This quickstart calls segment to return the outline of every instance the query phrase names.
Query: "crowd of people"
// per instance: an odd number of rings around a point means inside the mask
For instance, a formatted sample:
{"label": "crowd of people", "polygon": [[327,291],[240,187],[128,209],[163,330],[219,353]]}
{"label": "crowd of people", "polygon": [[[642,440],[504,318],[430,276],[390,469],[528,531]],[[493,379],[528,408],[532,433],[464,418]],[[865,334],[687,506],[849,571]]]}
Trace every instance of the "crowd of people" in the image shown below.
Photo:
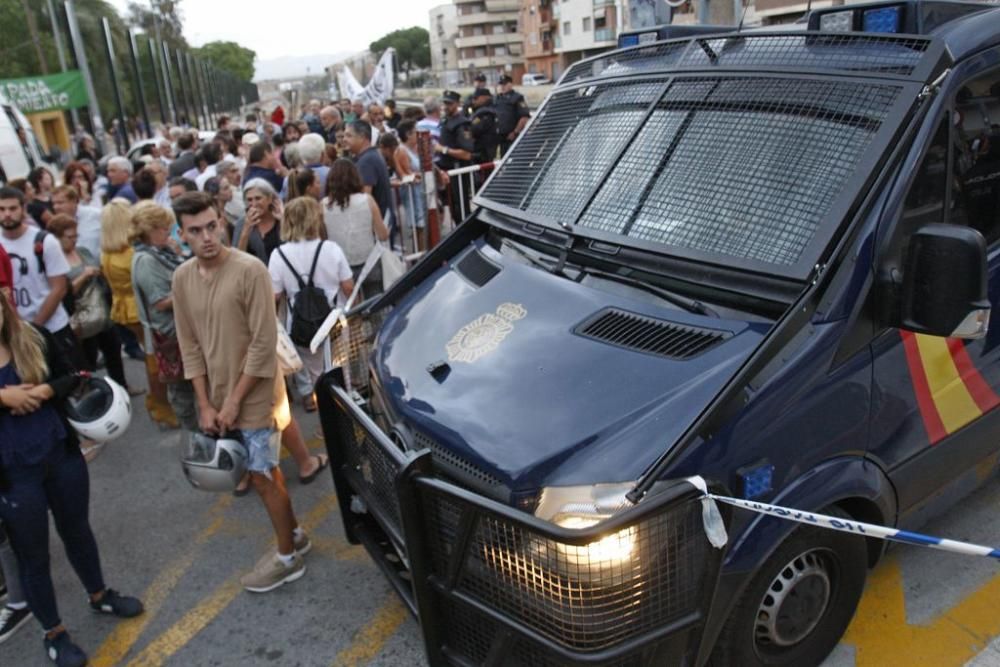
{"label": "crowd of people", "polygon": [[[71,561],[96,611],[126,617],[142,614],[142,603],[105,587],[95,540],[87,518],[88,464],[104,445],[80,439],[68,424],[63,403],[80,374],[103,369],[133,397],[143,395],[148,416],[159,427],[219,435],[237,433],[248,453],[248,473],[232,492],[239,497],[254,489],[262,499],[276,536],[277,550],[263,558],[242,580],[246,590],[263,593],[302,576],[310,540],[298,524],[278,461],[281,446],[293,456],[300,483],[310,484],[329,463],[325,454],[310,454],[288,398],[315,412],[314,383],[333,363],[329,344],[313,353],[299,331],[299,300],[321,294],[328,308],[377,295],[388,280],[368,259],[402,243],[402,225],[416,231],[413,250],[425,250],[428,205],[417,133],[429,131],[437,178],[447,189],[447,168],[498,159],[523,127],[523,100],[511,95],[504,113],[484,86],[472,94],[468,113],[454,91],[400,111],[393,101],[365,106],[361,101],[309,102],[295,120],[284,120],[283,108],[267,119],[255,112],[239,123],[223,115],[211,140],[202,141],[192,128],[164,127],[134,162],[117,154],[98,162],[92,138],[79,135],[76,157],[58,176],[42,166],[0,188],[0,532],[0,560],[8,598],[0,613],[0,643],[33,616],[43,625],[47,655],[59,665],[83,665],[87,655],[72,642],[58,614],[49,567],[47,513],[51,511]],[[290,333],[302,367],[292,371],[279,361],[279,338]],[[126,377],[123,354],[144,364],[145,386],[131,386]],[[431,205],[448,206],[448,189]]]}

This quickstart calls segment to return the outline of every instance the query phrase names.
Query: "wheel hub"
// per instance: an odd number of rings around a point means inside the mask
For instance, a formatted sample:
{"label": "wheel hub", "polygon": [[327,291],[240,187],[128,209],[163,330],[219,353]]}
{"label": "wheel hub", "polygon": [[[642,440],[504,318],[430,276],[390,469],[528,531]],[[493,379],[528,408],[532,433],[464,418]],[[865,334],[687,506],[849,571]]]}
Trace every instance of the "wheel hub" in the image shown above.
{"label": "wheel hub", "polygon": [[829,562],[820,551],[814,550],[799,555],[782,568],[766,591],[759,605],[754,626],[755,645],[760,648],[788,647],[798,643],[808,636],[821,620],[829,604],[832,587]]}

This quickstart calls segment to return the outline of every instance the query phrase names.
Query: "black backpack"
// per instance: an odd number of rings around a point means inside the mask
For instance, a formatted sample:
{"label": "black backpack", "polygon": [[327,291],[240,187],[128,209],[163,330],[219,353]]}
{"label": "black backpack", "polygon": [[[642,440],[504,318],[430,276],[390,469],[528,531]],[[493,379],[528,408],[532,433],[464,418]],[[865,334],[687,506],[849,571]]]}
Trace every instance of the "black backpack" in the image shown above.
{"label": "black backpack", "polygon": [[308,281],[304,282],[297,271],[289,261],[279,247],[278,252],[295,277],[298,283],[299,291],[291,307],[292,325],[289,334],[292,342],[301,347],[308,347],[321,325],[332,310],[324,290],[313,285],[313,277],[324,242],[321,240],[317,248],[308,276]]}

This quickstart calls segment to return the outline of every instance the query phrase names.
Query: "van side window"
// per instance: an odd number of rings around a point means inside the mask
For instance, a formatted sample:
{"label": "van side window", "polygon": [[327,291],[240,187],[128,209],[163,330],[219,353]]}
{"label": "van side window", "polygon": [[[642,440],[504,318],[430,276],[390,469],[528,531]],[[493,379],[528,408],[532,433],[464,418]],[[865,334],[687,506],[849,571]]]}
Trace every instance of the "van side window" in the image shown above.
{"label": "van side window", "polygon": [[969,225],[982,233],[989,245],[1000,238],[1000,71],[994,71],[966,83],[956,96],[954,107],[955,119],[953,133],[952,154],[954,176],[950,222]]}
{"label": "van side window", "polygon": [[911,231],[924,224],[936,222],[945,222],[945,205],[947,194],[948,155],[950,116],[946,115],[935,133],[933,141],[925,155],[906,200],[903,215],[904,228]]}

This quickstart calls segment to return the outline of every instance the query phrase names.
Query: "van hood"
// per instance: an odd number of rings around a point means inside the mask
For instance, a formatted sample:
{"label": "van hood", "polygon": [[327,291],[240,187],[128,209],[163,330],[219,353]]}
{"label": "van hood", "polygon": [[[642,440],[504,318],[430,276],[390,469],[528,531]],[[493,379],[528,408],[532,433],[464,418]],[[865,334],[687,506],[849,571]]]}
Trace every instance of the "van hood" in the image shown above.
{"label": "van hood", "polygon": [[[495,266],[490,272],[461,270],[464,254],[419,285],[386,317],[372,359],[375,384],[399,439],[415,450],[431,440],[452,459],[472,466],[476,474],[498,479],[510,492],[530,492],[546,486],[632,481],[673,444],[760,342],[768,326],[692,314],[588,287],[502,256],[486,246],[476,260],[480,270],[485,254]],[[628,348],[630,340],[608,342],[583,335],[581,329],[611,309],[659,320],[663,325],[721,333],[720,339],[704,352],[684,358],[671,358]]]}

